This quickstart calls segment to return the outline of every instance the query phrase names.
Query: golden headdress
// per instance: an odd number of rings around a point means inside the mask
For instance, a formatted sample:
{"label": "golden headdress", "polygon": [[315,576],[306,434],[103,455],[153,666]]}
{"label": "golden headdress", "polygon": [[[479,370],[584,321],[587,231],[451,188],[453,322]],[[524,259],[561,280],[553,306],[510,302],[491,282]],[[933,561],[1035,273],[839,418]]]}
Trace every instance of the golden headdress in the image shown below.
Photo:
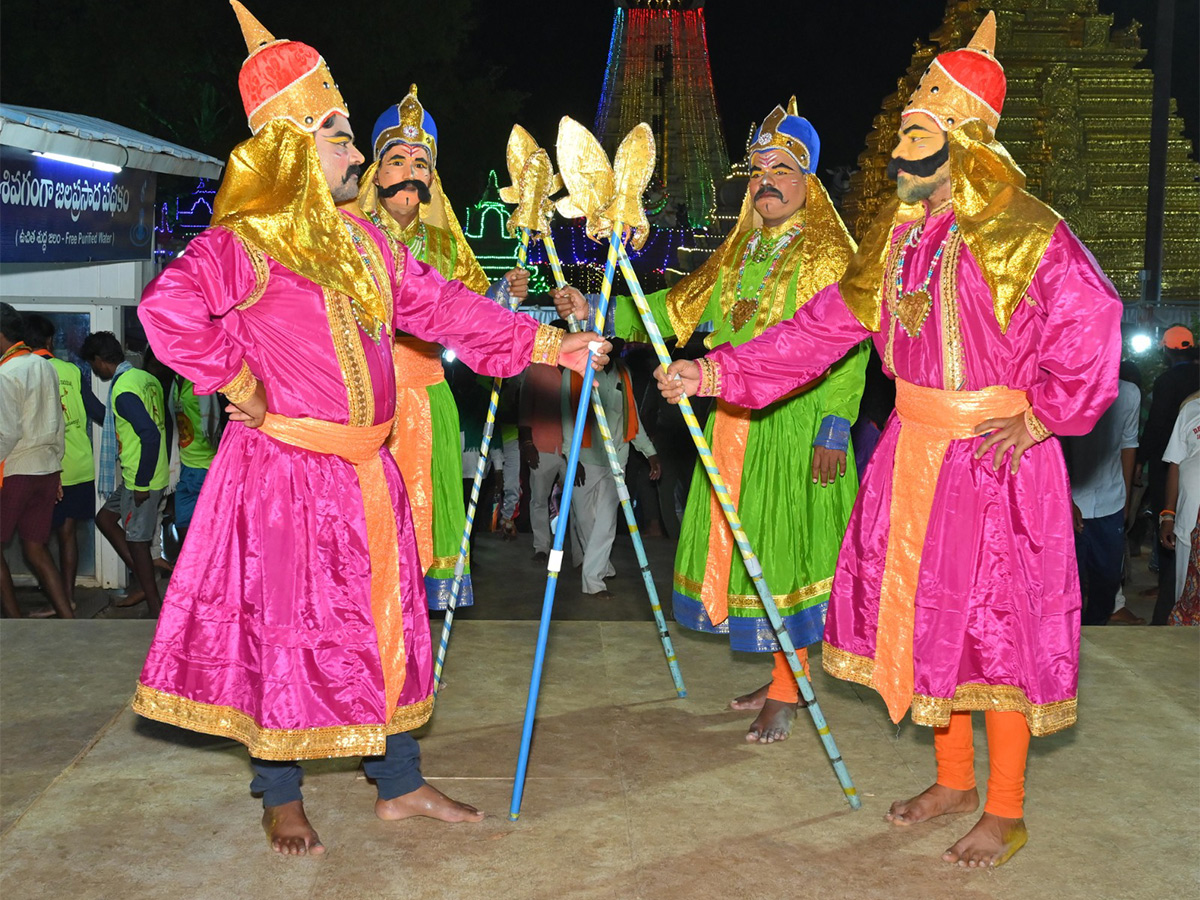
{"label": "golden headdress", "polygon": [[996,18],[994,13],[989,11],[965,48],[940,54],[927,68],[901,116],[923,112],[935,119],[944,131],[950,132],[973,120],[979,120],[994,131],[998,125],[1006,93],[1006,80],[1003,68],[995,57]]}
{"label": "golden headdress", "polygon": [[268,121],[281,118],[289,120],[303,131],[315,132],[333,112],[349,116],[348,108],[324,60],[314,48],[299,42],[277,39],[237,0],[230,0],[239,21],[249,53],[239,72],[239,87],[251,132],[256,135]]}

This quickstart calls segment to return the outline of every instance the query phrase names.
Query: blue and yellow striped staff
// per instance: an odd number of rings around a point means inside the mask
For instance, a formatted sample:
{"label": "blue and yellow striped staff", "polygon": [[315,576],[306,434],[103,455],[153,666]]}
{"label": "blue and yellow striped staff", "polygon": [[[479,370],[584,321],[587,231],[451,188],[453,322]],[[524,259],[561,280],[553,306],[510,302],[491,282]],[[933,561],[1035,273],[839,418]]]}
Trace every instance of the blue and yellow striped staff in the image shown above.
{"label": "blue and yellow striped staff", "polygon": [[[640,533],[624,476],[624,471],[617,454],[602,402],[593,392],[592,407],[603,442],[610,468],[641,572],[646,588],[664,652],[678,696],[682,698],[687,694]],[[567,285],[552,236],[548,230],[540,235],[558,288],[563,288]],[[580,324],[571,315],[569,328],[574,332],[580,331]],[[596,322],[597,332],[603,334],[603,319]]]}
{"label": "blue and yellow striped staff", "polygon": [[[585,377],[575,418],[575,424],[568,455],[558,518],[547,568],[548,574],[522,731],[522,736],[510,807],[510,820],[516,820],[519,815],[528,766],[530,748],[547,642],[552,608],[564,555],[563,551],[583,436],[595,377]],[[618,261],[619,237],[614,237],[610,242],[599,307],[596,316],[598,333],[603,334],[603,326]],[[593,353],[589,351],[585,372],[590,371]]]}
{"label": "blue and yellow striped staff", "polygon": [[[497,376],[494,380],[482,436],[478,461],[466,514],[465,525],[454,570],[454,578],[446,608],[434,670],[434,697],[439,689],[457,602],[460,597],[471,539],[472,528],[482,484],[485,473],[503,379]],[[523,232],[518,250],[518,263],[521,268],[527,268],[528,232]],[[519,300],[513,297],[510,306],[515,311],[519,305]]]}
{"label": "blue and yellow striped staff", "polygon": [[[759,560],[752,549],[729,491],[718,469],[702,429],[686,396],[682,396],[678,404],[741,554],[743,561],[756,589],[780,645],[790,665],[815,726],[825,747],[843,791],[852,809],[861,808],[861,801],[814,694],[811,684],[800,663],[773,596],[766,583]],[[640,316],[664,371],[671,364],[670,357],[624,246],[620,246],[620,266],[632,294]]]}

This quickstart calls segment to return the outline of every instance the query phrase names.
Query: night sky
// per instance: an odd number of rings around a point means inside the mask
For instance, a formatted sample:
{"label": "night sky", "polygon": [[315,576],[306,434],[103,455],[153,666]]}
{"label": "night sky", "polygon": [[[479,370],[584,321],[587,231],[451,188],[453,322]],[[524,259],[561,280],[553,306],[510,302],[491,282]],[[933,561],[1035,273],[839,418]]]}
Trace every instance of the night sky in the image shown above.
{"label": "night sky", "polygon": [[[303,0],[249,0],[249,8],[277,36],[307,41],[324,54],[350,106],[361,149],[367,150],[372,123],[385,106],[400,100],[413,80],[441,130],[439,170],[455,205],[461,208],[477,196],[489,167],[503,170],[505,140],[513,121],[525,125],[544,146],[553,146],[558,120],[564,113],[592,126],[602,85],[613,16],[612,0],[528,0],[510,3],[463,0],[393,0],[383,3],[314,3]],[[223,158],[247,133],[236,85],[237,70],[246,51],[232,11],[224,0],[61,0],[55,3],[5,0],[0,31],[0,77],[4,102],[89,114],[166,138]],[[741,157],[749,127],[793,94],[822,137],[822,169],[854,163],[881,103],[909,64],[914,39],[927,39],[944,17],[945,0],[872,0],[858,4],[823,2],[752,3],[709,0],[705,10],[716,94],[732,159]],[[1196,48],[1200,27],[1200,3],[1177,3],[1173,90],[1193,143],[1200,125]],[[1137,17],[1152,66],[1156,0],[1100,0],[1100,10],[1113,13],[1118,27]]]}

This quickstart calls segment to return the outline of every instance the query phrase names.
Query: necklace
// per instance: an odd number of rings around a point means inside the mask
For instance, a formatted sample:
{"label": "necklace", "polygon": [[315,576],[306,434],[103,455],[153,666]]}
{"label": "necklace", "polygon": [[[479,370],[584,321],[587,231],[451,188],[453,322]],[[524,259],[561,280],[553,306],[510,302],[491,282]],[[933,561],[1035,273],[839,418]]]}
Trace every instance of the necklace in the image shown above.
{"label": "necklace", "polygon": [[[787,228],[782,234],[773,240],[764,239],[764,229],[760,229],[747,243],[742,256],[736,287],[736,301],[731,309],[731,322],[735,331],[739,331],[751,319],[757,308],[767,285],[771,280],[781,259],[786,255],[784,251],[803,233],[804,223],[796,223]],[[760,263],[770,260],[769,268],[751,297],[745,297],[743,293],[743,281],[748,262]]]}
{"label": "necklace", "polygon": [[[356,297],[350,296],[348,298],[352,313],[359,327],[377,344],[382,336],[384,322],[379,321]],[[384,297],[383,290],[369,255],[363,245],[363,240],[358,230],[347,220],[345,223],[355,247],[369,274],[380,298]]]}
{"label": "necklace", "polygon": [[[418,218],[416,226],[407,238],[402,231],[399,237],[393,235],[399,242],[405,245],[415,259],[424,262],[427,243],[427,231],[425,223]],[[372,211],[369,215],[369,219],[379,228],[389,234],[393,233],[386,225],[377,211]]]}
{"label": "necklace", "polygon": [[915,337],[919,334],[932,306],[932,300],[929,288],[933,274],[944,252],[947,242],[957,231],[957,223],[953,223],[950,227],[930,262],[927,273],[920,287],[912,291],[904,291],[903,274],[909,248],[914,247],[919,243],[922,229],[919,225],[911,228],[899,251],[899,258],[895,268],[893,301],[892,308],[901,326],[909,337]]}

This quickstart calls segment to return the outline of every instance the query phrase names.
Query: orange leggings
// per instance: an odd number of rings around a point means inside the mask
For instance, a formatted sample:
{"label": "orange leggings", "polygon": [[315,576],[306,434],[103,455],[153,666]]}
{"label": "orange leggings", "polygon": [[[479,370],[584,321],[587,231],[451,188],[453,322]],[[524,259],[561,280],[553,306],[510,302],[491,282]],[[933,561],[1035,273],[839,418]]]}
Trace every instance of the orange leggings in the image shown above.
{"label": "orange leggings", "polygon": [[[767,698],[788,703],[795,703],[799,701],[799,691],[797,683],[785,654],[781,651],[776,651],[773,656],[775,661],[772,673],[772,680],[768,689]],[[796,651],[806,676],[810,673],[807,650],[799,647]]]}
{"label": "orange leggings", "polygon": [[[1030,733],[1024,714],[1017,712],[999,712],[987,711],[985,717],[990,768],[984,811],[1005,818],[1019,818],[1023,817],[1024,779]],[[955,790],[969,790],[975,787],[973,736],[971,713],[967,711],[954,711],[948,728],[936,728],[934,741],[937,764],[937,783]]]}

